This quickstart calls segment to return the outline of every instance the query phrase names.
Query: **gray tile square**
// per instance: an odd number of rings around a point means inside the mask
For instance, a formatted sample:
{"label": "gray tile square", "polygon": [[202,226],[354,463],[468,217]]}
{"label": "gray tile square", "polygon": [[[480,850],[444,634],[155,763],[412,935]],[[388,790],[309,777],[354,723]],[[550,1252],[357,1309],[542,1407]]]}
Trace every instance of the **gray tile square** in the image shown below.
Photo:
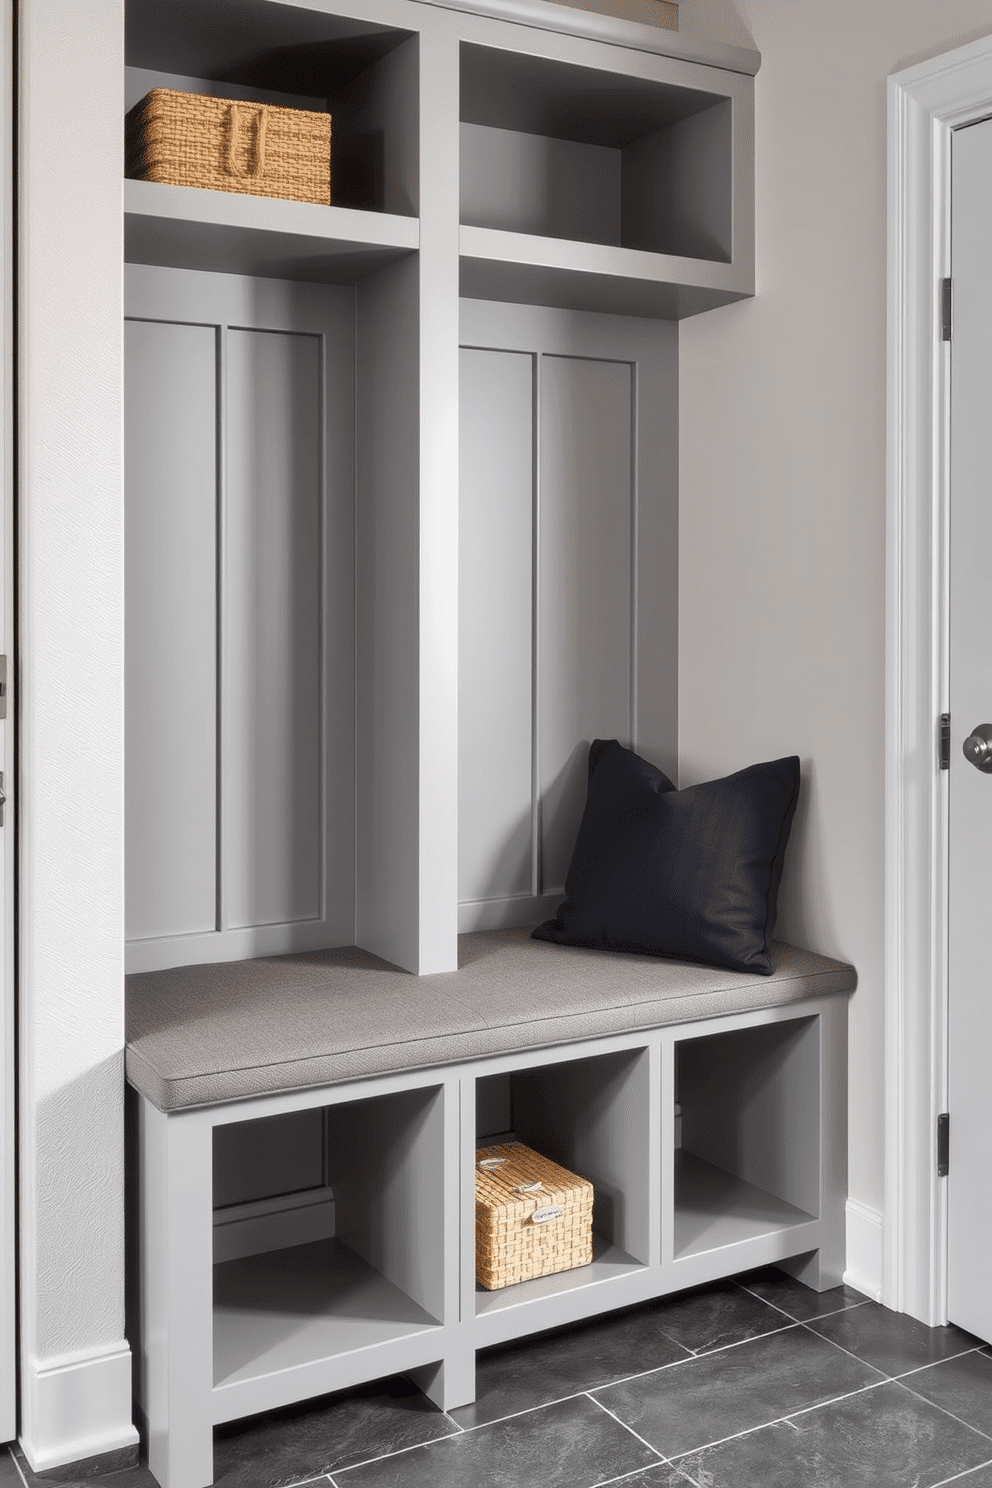
{"label": "gray tile square", "polygon": [[975,1351],[936,1364],[902,1377],[901,1384],[992,1438],[992,1358],[983,1351]]}
{"label": "gray tile square", "polygon": [[798,1410],[859,1389],[882,1378],[873,1368],[836,1350],[800,1326],[719,1351],[598,1391],[595,1396],[665,1457],[672,1457],[790,1414]]}
{"label": "gray tile square", "polygon": [[679,1460],[678,1464],[700,1488],[837,1488],[930,1488],[988,1459],[988,1443],[984,1438],[894,1383],[887,1383],[714,1446]]}
{"label": "gray tile square", "polygon": [[782,1314],[731,1280],[663,1298],[655,1305],[658,1325],[671,1339],[692,1353],[702,1353],[769,1333],[788,1325]]}
{"label": "gray tile square", "polygon": [[334,1474],[339,1488],[521,1488],[531,1484],[545,1488],[588,1488],[631,1473],[658,1459],[654,1454],[586,1395],[475,1429],[421,1448]]}
{"label": "gray tile square", "polygon": [[975,1347],[979,1341],[954,1326],[931,1328],[906,1315],[894,1312],[878,1304],[870,1302],[826,1318],[808,1322],[808,1327],[890,1376],[897,1376],[906,1372],[956,1355]]}
{"label": "gray tile square", "polygon": [[476,1402],[450,1412],[453,1419],[463,1427],[478,1425],[625,1378],[632,1373],[656,1368],[691,1356],[686,1348],[673,1341],[665,1330],[665,1314],[656,1305],[622,1311],[577,1327],[571,1327],[489,1350],[477,1357]]}
{"label": "gray tile square", "polygon": [[10,1462],[13,1479],[5,1475],[1,1488],[22,1488],[22,1478],[29,1488],[158,1488],[157,1483],[144,1464],[130,1465],[114,1470],[115,1459],[131,1463],[136,1454],[135,1448],[128,1448],[119,1453],[107,1454],[39,1474],[33,1472],[19,1444],[15,1442],[0,1457]]}
{"label": "gray tile square", "polygon": [[805,1321],[832,1314],[863,1303],[867,1300],[864,1295],[845,1285],[822,1292],[818,1292],[775,1267],[767,1267],[735,1278],[738,1284],[770,1305],[780,1309],[796,1321]]}
{"label": "gray tile square", "polygon": [[377,1457],[457,1433],[458,1427],[405,1378],[396,1377],[216,1428],[214,1442],[215,1488],[283,1488]]}

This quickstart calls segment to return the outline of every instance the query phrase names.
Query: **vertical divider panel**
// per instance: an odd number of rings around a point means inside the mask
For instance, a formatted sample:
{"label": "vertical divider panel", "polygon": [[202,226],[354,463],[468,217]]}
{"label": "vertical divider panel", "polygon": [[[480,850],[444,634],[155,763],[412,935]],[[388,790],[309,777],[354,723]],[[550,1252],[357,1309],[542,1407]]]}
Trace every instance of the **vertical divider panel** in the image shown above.
{"label": "vertical divider panel", "polygon": [[419,888],[418,839],[420,828],[419,769],[418,476],[420,434],[419,361],[419,262],[413,256],[364,279],[357,288],[357,558],[355,927],[357,944],[408,970],[419,970]]}
{"label": "vertical divider panel", "polygon": [[224,612],[228,578],[227,563],[227,487],[228,465],[227,434],[228,400],[228,326],[223,322],[217,327],[216,438],[216,519],[215,616],[216,636],[215,659],[216,672],[215,711],[216,721],[215,762],[217,786],[215,820],[216,844],[215,928],[218,933],[226,931],[229,924],[226,881],[223,862],[227,814],[224,797],[224,753],[226,746],[224,704],[228,675],[228,660],[224,624]]}
{"label": "vertical divider panel", "polygon": [[535,900],[544,893],[544,886],[540,732],[537,724],[540,706],[542,675],[541,562],[541,443],[543,388],[543,355],[534,353],[532,472],[533,499],[532,516],[532,572],[531,623],[532,627],[531,770],[532,871],[531,878],[531,895]]}
{"label": "vertical divider panel", "polygon": [[678,781],[678,716],[679,514],[678,453],[679,448],[678,325],[658,323],[643,332],[651,337],[651,354],[640,354],[633,369],[632,419],[636,440],[632,454],[632,470],[635,550],[632,590],[632,746]]}
{"label": "vertical divider panel", "polygon": [[358,287],[359,447],[359,542],[357,937],[359,944],[410,971],[423,974],[453,970],[457,964],[458,179],[458,40],[443,15],[426,11],[419,37],[420,254],[364,279]]}
{"label": "vertical divider panel", "polygon": [[420,40],[421,306],[420,370],[421,390],[419,601],[420,654],[419,789],[421,808],[418,869],[420,898],[417,970],[428,974],[457,968],[458,900],[458,568],[459,114],[460,42],[444,11],[429,8]]}
{"label": "vertical divider panel", "polygon": [[474,1323],[476,1311],[475,1212],[475,1161],[477,1128],[476,1077],[467,1074],[460,1081],[461,1144],[460,1167],[460,1179],[461,1183],[459,1208],[461,1249],[459,1271],[460,1285],[460,1313],[463,1326],[471,1327]]}
{"label": "vertical divider panel", "polygon": [[659,1142],[658,1159],[653,1166],[658,1182],[657,1201],[653,1206],[655,1221],[655,1234],[660,1242],[660,1250],[655,1250],[652,1257],[664,1268],[674,1260],[675,1156],[675,1110],[676,1094],[674,1034],[664,1030],[652,1047],[654,1062],[652,1089],[652,1126]]}

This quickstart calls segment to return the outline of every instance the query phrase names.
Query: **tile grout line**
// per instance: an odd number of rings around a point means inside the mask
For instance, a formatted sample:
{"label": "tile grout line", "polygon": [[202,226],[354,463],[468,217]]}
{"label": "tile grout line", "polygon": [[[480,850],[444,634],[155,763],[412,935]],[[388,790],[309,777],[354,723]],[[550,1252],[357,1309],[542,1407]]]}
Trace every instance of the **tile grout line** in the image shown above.
{"label": "tile grout line", "polygon": [[[835,1340],[819,1332],[810,1324],[803,1323],[802,1326],[815,1335],[863,1365],[876,1370],[891,1382],[897,1382],[904,1376],[889,1374],[876,1365],[849,1350]],[[907,1375],[913,1374],[927,1368],[950,1362],[971,1352],[979,1352],[981,1348],[973,1346],[939,1360],[933,1360],[926,1364],[916,1366],[911,1370],[903,1372]]]}
{"label": "tile grout line", "polygon": [[602,1480],[593,1486],[593,1488],[616,1488],[616,1485],[633,1482],[646,1471],[653,1471],[655,1466],[674,1466],[664,1459],[660,1464],[648,1464],[618,1477]]}
{"label": "tile grout line", "polygon": [[694,1361],[711,1357],[745,1345],[776,1336],[786,1331],[803,1325],[793,1320],[789,1324],[727,1344],[690,1352],[685,1359],[678,1359],[662,1365],[622,1377],[603,1385],[590,1388],[598,1390],[605,1390],[659,1373],[665,1370],[677,1368]]}
{"label": "tile grout line", "polygon": [[27,1481],[14,1453],[12,1445],[9,1445],[7,1449],[13,1463],[24,1488],[28,1488]]}
{"label": "tile grout line", "polygon": [[[498,1416],[471,1426],[459,1428],[462,1433],[466,1434],[483,1429],[488,1426],[512,1420],[558,1404],[567,1403],[589,1393],[588,1390],[577,1389],[572,1394],[554,1398],[536,1405],[510,1412],[503,1416]],[[592,1387],[596,1388],[608,1388],[606,1387]]]}
{"label": "tile grout line", "polygon": [[961,1353],[949,1356],[945,1359],[936,1360],[926,1364],[917,1366],[891,1378],[901,1381],[911,1377],[928,1369],[938,1367],[944,1364],[966,1356],[971,1353],[982,1353],[983,1345],[977,1345],[969,1349],[963,1350]]}
{"label": "tile grout line", "polygon": [[992,1458],[989,1461],[978,1464],[973,1467],[965,1469],[962,1473],[954,1475],[953,1477],[942,1480],[933,1486],[933,1488],[947,1488],[947,1485],[964,1481],[968,1477],[986,1467],[992,1466]]}
{"label": "tile grout line", "polygon": [[[588,1392],[584,1392],[586,1397],[601,1409],[606,1415],[612,1419],[657,1457],[662,1465],[668,1465],[669,1459],[630,1426]],[[646,1464],[647,1468],[656,1464]]]}
{"label": "tile grout line", "polygon": [[992,1442],[992,1433],[982,1430],[934,1401],[914,1390],[899,1379],[892,1382],[898,1384],[917,1399],[923,1401],[963,1426],[975,1432],[985,1440]]}
{"label": "tile grout line", "polygon": [[748,1294],[783,1315],[798,1323],[807,1323],[837,1316],[841,1313],[855,1310],[866,1305],[871,1299],[866,1297],[860,1301],[839,1307],[830,1312],[818,1314],[813,1318],[804,1320],[795,1318],[783,1308],[757,1293],[740,1281],[735,1281],[735,1284]]}
{"label": "tile grout line", "polygon": [[885,1377],[860,1388],[841,1395],[830,1397],[814,1405],[804,1407],[787,1415],[778,1417],[710,1442],[693,1447],[668,1459],[672,1465],[676,1465],[683,1459],[755,1433],[768,1427],[784,1424],[791,1424],[796,1417],[813,1412],[876,1389],[893,1381]]}
{"label": "tile grout line", "polygon": [[[454,1429],[443,1436],[431,1438],[426,1441],[418,1442],[350,1464],[345,1468],[335,1470],[340,1473],[351,1471],[354,1468],[383,1460],[454,1438],[476,1428],[464,1428],[446,1412],[440,1412]],[[327,1474],[335,1488],[339,1488],[331,1474]]]}
{"label": "tile grout line", "polygon": [[[554,1398],[471,1426],[463,1427],[454,1422],[460,1432],[469,1433],[491,1425],[511,1420],[560,1403],[565,1403],[596,1391],[603,1391],[699,1360],[705,1359],[749,1343],[772,1337],[802,1325],[793,1319],[788,1325],[713,1348],[697,1352],[688,1351],[685,1357],[636,1373],[622,1376],[603,1384],[576,1390],[571,1394]],[[672,1339],[677,1347],[686,1347]]]}

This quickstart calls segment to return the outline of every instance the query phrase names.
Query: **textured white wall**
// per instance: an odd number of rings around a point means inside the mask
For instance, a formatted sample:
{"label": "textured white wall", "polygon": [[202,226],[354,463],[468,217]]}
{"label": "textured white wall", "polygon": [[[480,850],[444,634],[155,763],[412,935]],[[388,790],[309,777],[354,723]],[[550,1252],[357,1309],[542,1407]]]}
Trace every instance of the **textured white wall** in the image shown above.
{"label": "textured white wall", "polygon": [[883,1200],[883,789],[886,199],[885,82],[887,74],[992,32],[991,0],[736,0],[683,0],[680,29],[735,44],[754,44],[763,56],[756,84],[757,296],[750,302],[684,322],[681,330],[680,659],[680,749],[684,784],[790,751],[800,754],[806,778],[780,901],[780,935],[853,961],[860,973],[850,1032],[851,1198],[879,1211]]}
{"label": "textured white wall", "polygon": [[133,1443],[123,1312],[123,603],[121,397],[121,121],[123,110],[123,5],[117,0],[21,0],[20,331],[20,637],[21,687],[20,1056],[22,1441],[35,1468]]}

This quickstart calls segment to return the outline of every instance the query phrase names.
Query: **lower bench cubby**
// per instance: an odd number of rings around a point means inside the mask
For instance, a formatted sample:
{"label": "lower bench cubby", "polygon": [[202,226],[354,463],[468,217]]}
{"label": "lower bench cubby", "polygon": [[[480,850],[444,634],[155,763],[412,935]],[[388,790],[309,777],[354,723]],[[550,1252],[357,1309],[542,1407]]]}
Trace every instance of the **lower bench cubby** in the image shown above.
{"label": "lower bench cubby", "polygon": [[[348,1101],[324,1107],[324,1184],[334,1198],[323,1206],[333,1217],[324,1236],[293,1244],[293,1219],[309,1215],[299,1208],[285,1210],[283,1245],[257,1249],[249,1241],[236,1248],[253,1252],[218,1261],[215,1211],[213,1334],[214,1387],[229,1385],[405,1340],[441,1324],[444,1307],[443,1097],[437,1086]],[[218,1139],[230,1134],[233,1125],[214,1128],[214,1187],[216,1192]]]}
{"label": "lower bench cubby", "polygon": [[809,1018],[681,1040],[675,1044],[677,1100],[681,1119],[680,1143],[676,1152],[674,1188],[674,1254],[676,1258],[715,1249],[804,1225],[819,1217],[819,1020]]}
{"label": "lower bench cubby", "polygon": [[[845,1263],[846,1135],[846,996],[855,983],[852,968],[780,946],[773,978],[609,957],[532,963],[533,949],[505,935],[474,941],[463,972],[402,983],[442,1009],[451,1029],[429,1049],[389,1039],[388,996],[400,984],[379,972],[349,1001],[346,969],[311,985],[292,958],[254,968],[255,1010],[238,1002],[234,973],[187,967],[181,987],[136,978],[129,992],[146,997],[128,1044],[131,1123],[137,1139],[134,1265],[140,1302],[128,1318],[151,1470],[163,1488],[206,1488],[213,1476],[213,1429],[217,1424],[395,1374],[408,1374],[442,1410],[474,1400],[476,1350],[774,1262],[819,1290],[840,1283]],[[594,1184],[592,1263],[490,1292],[475,1277],[475,1168],[477,1148],[501,1139],[516,1139]],[[492,991],[470,979],[490,952],[507,1023],[494,1029]],[[270,1073],[259,1056],[275,1040],[297,1057],[288,1089],[287,1059],[273,1059]],[[549,965],[559,979],[545,1004],[531,965]],[[224,1062],[235,1025],[241,1038],[242,1065]],[[292,996],[305,995],[306,1022],[287,1021]],[[307,1085],[308,1048],[316,1042],[320,1081]],[[179,1037],[195,1006],[197,1046]],[[559,974],[576,967],[571,1010]],[[514,995],[533,1015],[510,1021]],[[371,1029],[377,1042],[357,1043],[358,1028]],[[485,1017],[469,1007],[474,985]]]}
{"label": "lower bench cubby", "polygon": [[[487,1341],[533,1332],[569,1317],[584,1314],[589,1300],[567,1295],[636,1275],[648,1266],[650,1257],[650,1152],[651,1114],[649,1049],[633,1047],[581,1058],[563,1057],[554,1062],[478,1075],[475,1080],[477,1145],[486,1145],[506,1134],[594,1184],[593,1261],[589,1266],[545,1276],[494,1291],[483,1289],[472,1275],[467,1279],[474,1290],[474,1310]],[[515,1318],[496,1320],[495,1315],[513,1310]]]}

